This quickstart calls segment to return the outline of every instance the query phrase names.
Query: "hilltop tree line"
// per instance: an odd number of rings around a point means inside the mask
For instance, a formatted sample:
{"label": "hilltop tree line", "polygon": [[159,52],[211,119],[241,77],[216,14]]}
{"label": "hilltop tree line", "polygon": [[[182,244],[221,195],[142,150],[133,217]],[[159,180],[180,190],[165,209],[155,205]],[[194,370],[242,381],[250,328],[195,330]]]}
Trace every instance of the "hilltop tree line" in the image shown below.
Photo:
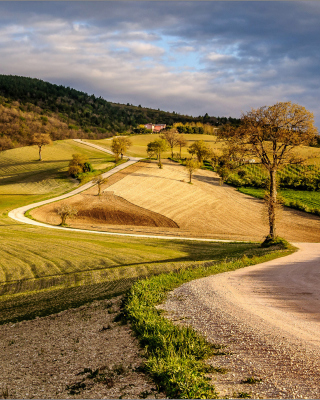
{"label": "hilltop tree line", "polygon": [[139,106],[135,106],[128,103],[126,105],[114,103],[107,101],[102,98],[79,91],[72,88],[53,84],[38,79],[9,75],[0,75],[0,95],[14,101],[18,101],[25,107],[31,104],[40,108],[47,114],[53,113],[59,116],[62,121],[69,125],[74,124],[88,134],[92,132],[96,134],[121,133],[130,131],[142,124],[150,122],[157,123],[163,123],[171,126],[176,123],[181,122],[182,124],[199,122],[216,126],[220,126],[226,124],[236,125],[240,122],[238,119],[222,117],[211,117],[207,113],[203,116],[193,117],[179,114],[175,112],[167,112]]}

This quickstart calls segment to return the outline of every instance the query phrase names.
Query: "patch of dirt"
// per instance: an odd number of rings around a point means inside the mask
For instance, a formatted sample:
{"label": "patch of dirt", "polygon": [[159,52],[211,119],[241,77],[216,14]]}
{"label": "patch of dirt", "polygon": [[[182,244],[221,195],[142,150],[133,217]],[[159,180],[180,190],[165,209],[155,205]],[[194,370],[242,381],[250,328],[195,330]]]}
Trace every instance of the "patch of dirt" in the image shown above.
{"label": "patch of dirt", "polygon": [[[75,228],[122,233],[158,235],[251,241],[263,241],[269,231],[266,215],[266,207],[263,201],[241,193],[227,185],[219,186],[219,178],[217,174],[207,170],[198,170],[194,175],[192,184],[187,183],[189,179],[186,168],[170,161],[163,161],[163,169],[159,169],[155,162],[140,162],[110,177],[103,189],[107,194],[112,191],[114,196],[118,196],[118,206],[124,206],[127,213],[130,208],[130,213],[121,215],[121,207],[117,213],[115,201],[113,207],[114,220],[105,222],[101,219],[91,218],[86,210],[86,217],[67,221],[68,225]],[[278,219],[278,235],[290,241],[297,242],[319,242],[320,234],[320,217],[284,207]],[[54,203],[32,211],[31,215],[37,220],[57,225],[61,222],[54,210],[58,203]],[[64,201],[71,204],[79,202],[85,202],[89,195],[96,196],[98,188],[94,187],[87,191]],[[158,222],[148,222],[144,219],[147,214]],[[102,211],[97,211],[96,215],[103,215]],[[125,205],[123,199],[130,203]],[[156,213],[151,216],[150,212]],[[127,222],[124,226],[123,220]]]}
{"label": "patch of dirt", "polygon": [[[78,211],[77,216],[67,220],[68,224],[73,227],[80,228],[85,227],[93,223],[97,223],[105,225],[125,225],[158,227],[175,228],[179,226],[172,220],[160,214],[135,205],[120,197],[115,195],[111,192],[104,192],[101,196],[86,194],[80,194],[71,199],[64,200],[63,203],[72,204]],[[57,225],[61,222],[61,218],[57,215],[56,208],[59,207],[59,203],[54,203],[42,207],[32,212],[32,216],[38,220],[44,222]]]}
{"label": "patch of dirt", "polygon": [[145,226],[150,227],[173,228],[179,228],[178,224],[171,219],[162,215],[131,203],[123,198],[114,194],[112,191],[108,191],[107,188],[132,173],[140,169],[141,166],[132,165],[124,170],[110,177],[107,182],[102,188],[103,194],[98,197],[96,188],[92,188],[80,194],[68,199],[43,206],[31,212],[32,216],[39,221],[57,225],[61,223],[61,219],[56,211],[57,207],[62,203],[72,204],[78,211],[77,216],[67,220],[68,224],[73,227],[88,229],[91,224],[114,225]]}
{"label": "patch of dirt", "polygon": [[104,196],[100,199],[96,199],[96,196],[90,196],[90,198],[86,200],[86,203],[80,202],[73,204],[78,210],[77,219],[82,219],[97,222],[102,222],[107,224],[128,225],[146,226],[165,227],[178,228],[178,225],[170,219],[162,215],[137,206],[118,196],[114,196],[112,192],[104,192]]}
{"label": "patch of dirt", "polygon": [[132,335],[129,325],[122,325],[113,321],[118,312],[121,296],[110,300],[98,301],[82,307],[61,312],[57,314],[29,321],[23,321],[19,323],[0,326],[1,345],[0,349],[1,369],[0,397],[15,398],[90,398],[94,399],[99,398],[117,399],[122,398],[165,398],[164,394],[159,392],[150,378],[141,371],[143,357],[137,341]]}

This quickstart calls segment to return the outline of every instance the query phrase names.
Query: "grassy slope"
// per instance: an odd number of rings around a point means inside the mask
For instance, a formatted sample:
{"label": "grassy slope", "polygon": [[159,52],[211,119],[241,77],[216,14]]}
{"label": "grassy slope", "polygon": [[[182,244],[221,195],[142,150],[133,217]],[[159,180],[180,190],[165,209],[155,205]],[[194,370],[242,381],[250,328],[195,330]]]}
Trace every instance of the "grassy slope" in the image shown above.
{"label": "grassy slope", "polygon": [[219,354],[220,345],[207,343],[204,338],[188,327],[180,326],[161,316],[155,305],[163,303],[170,291],[186,282],[196,279],[240,268],[262,262],[292,253],[294,249],[290,247],[286,249],[281,249],[277,252],[271,252],[259,257],[250,259],[246,257],[236,261],[211,265],[209,264],[195,269],[191,268],[170,274],[165,274],[138,282],[132,286],[124,302],[123,315],[132,322],[132,327],[145,350],[147,358],[145,370],[149,372],[161,390],[164,390],[169,398],[217,398],[218,395],[205,374],[222,371],[206,364],[204,360],[215,354]]}
{"label": "grassy slope", "polygon": [[237,258],[243,255],[258,255],[264,252],[257,244],[230,244],[182,241],[173,241],[130,238],[84,233],[62,232],[45,228],[20,224],[7,217],[6,212],[13,208],[59,194],[74,187],[76,183],[66,176],[65,171],[72,154],[76,152],[86,153],[94,165],[101,165],[110,159],[107,155],[85,146],[79,145],[72,141],[61,141],[43,149],[44,162],[37,162],[37,148],[22,148],[6,151],[1,154],[0,165],[2,176],[0,187],[2,217],[0,217],[0,265],[1,321],[15,320],[32,318],[36,315],[44,315],[98,298],[104,298],[112,294],[121,292],[129,288],[133,280],[140,277],[184,267],[196,262],[218,262],[227,258]]}
{"label": "grassy slope", "polygon": [[[159,134],[148,134],[144,135],[138,135],[130,136],[130,140],[132,141],[132,145],[126,154],[129,155],[139,157],[148,157],[146,150],[148,143],[155,140],[159,138]],[[202,140],[209,144],[213,148],[221,148],[221,143],[216,143],[216,137],[211,135],[191,134],[184,134],[187,141],[187,146],[182,149],[182,157],[191,156],[187,151],[187,147],[191,145],[193,143],[198,140]],[[110,149],[112,139],[104,139],[100,140],[86,140],[86,141],[97,144]],[[162,156],[164,158],[171,156],[171,150],[169,149],[168,151],[163,153]],[[179,147],[175,147],[174,150],[175,153],[180,152]]]}
{"label": "grassy slope", "polygon": [[90,148],[84,145],[78,144],[72,140],[54,142],[51,146],[44,147],[42,151],[43,159],[42,163],[38,161],[38,148],[35,146],[19,148],[0,152],[0,214],[16,207],[28,204],[48,197],[52,197],[75,188],[78,183],[68,177],[67,171],[69,162],[72,158],[72,154],[76,153],[80,153],[89,157],[92,164],[96,169],[101,169],[107,166],[113,160],[112,156]]}
{"label": "grassy slope", "polygon": [[[285,205],[287,205],[286,202],[298,201],[310,208],[320,208],[320,192],[316,191],[302,191],[290,189],[279,189],[279,193],[284,200],[285,200]],[[242,193],[250,195],[254,197],[260,198],[264,198],[265,189],[247,188],[239,188],[238,190]]]}

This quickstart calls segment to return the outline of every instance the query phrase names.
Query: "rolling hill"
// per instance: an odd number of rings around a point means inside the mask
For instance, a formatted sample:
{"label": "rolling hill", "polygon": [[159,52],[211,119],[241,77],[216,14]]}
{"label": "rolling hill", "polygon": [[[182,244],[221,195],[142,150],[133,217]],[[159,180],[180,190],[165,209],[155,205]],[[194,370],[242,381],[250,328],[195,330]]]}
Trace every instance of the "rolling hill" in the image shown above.
{"label": "rolling hill", "polygon": [[69,87],[49,83],[39,79],[9,75],[0,75],[0,96],[4,96],[1,103],[15,108],[23,112],[35,112],[47,118],[56,118],[75,134],[91,139],[110,136],[114,133],[120,133],[129,131],[141,124],[145,124],[149,122],[171,125],[178,122],[187,123],[196,122],[207,123],[214,126],[218,126],[227,123],[235,124],[239,121],[233,118],[203,116],[194,117],[180,114],[136,106],[128,103],[124,105],[110,102],[100,97],[96,97]]}

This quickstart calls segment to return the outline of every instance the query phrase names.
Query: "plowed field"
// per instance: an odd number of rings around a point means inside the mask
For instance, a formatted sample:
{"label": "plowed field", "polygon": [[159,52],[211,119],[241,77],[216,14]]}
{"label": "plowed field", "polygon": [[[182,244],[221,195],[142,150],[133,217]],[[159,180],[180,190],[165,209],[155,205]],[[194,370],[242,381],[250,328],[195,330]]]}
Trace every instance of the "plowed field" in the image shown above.
{"label": "plowed field", "polygon": [[[148,210],[163,216],[161,224],[147,223],[142,228],[129,217],[127,222],[129,226],[125,227],[116,212],[112,213],[117,217],[113,221],[90,217],[87,212],[85,219],[76,218],[68,222],[70,226],[92,229],[105,230],[107,225],[108,231],[136,231],[137,233],[156,234],[238,240],[249,240],[262,241],[268,233],[268,225],[266,219],[264,201],[240,193],[233,188],[226,185],[219,186],[219,179],[216,174],[206,170],[200,170],[195,173],[192,185],[188,184],[188,178],[186,170],[183,166],[165,161],[163,169],[159,169],[155,162],[149,163],[140,163],[127,169],[111,178],[104,190],[112,191],[114,196],[127,200],[126,207],[131,216],[141,210]],[[303,242],[318,242],[320,238],[320,218],[309,214],[290,209],[284,209],[279,217],[278,234],[290,241]],[[57,203],[33,211],[32,215],[37,219],[53,223],[58,223],[57,216],[53,213]],[[74,203],[81,201],[86,202],[85,197],[89,194],[95,197],[96,187],[87,192],[72,198],[67,201]],[[140,225],[141,217],[136,216]],[[173,228],[173,224],[180,227]]]}

